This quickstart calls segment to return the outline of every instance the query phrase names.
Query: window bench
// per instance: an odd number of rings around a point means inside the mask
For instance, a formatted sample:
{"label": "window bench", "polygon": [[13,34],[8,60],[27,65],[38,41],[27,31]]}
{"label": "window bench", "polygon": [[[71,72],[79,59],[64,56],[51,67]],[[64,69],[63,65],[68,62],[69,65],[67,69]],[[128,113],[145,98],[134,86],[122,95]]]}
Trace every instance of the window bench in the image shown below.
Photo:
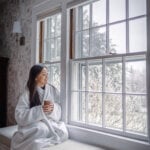
{"label": "window bench", "polygon": [[[48,150],[70,150],[71,147],[71,150],[105,150],[98,147],[82,143],[69,139],[70,140],[68,140],[65,142],[61,144],[50,147],[50,149]],[[15,132],[17,131],[17,125],[13,126],[12,126],[1,128],[0,129],[0,150],[10,150],[10,143],[12,136],[14,133]]]}

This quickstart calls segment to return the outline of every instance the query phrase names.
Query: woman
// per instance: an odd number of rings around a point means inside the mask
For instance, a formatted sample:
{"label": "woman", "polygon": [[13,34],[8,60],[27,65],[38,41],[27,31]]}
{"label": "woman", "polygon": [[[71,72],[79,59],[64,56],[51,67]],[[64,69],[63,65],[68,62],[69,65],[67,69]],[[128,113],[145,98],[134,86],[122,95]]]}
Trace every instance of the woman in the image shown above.
{"label": "woman", "polygon": [[47,68],[41,65],[34,65],[31,69],[29,75],[29,77],[25,91],[21,96],[16,107],[15,114],[15,118],[17,122],[18,126],[18,130],[13,136],[11,143],[11,150],[41,150],[52,145],[60,143],[64,141],[68,138],[68,133],[64,123],[60,121],[61,113],[61,109],[58,103],[59,103],[59,96],[58,92],[56,88],[48,84],[47,83],[48,77]]}

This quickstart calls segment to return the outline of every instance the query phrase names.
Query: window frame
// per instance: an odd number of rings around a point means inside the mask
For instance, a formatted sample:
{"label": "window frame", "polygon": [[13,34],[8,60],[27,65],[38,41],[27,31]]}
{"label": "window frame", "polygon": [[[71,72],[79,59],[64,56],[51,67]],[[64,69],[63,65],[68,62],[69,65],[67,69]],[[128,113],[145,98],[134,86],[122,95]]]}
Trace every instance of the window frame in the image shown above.
{"label": "window frame", "polygon": [[[147,17],[147,14],[130,18],[129,17],[129,12],[128,8],[129,2],[130,1],[126,0],[126,18],[123,20],[118,21],[110,23],[109,22],[109,0],[106,0],[106,30],[107,30],[106,35],[106,50],[108,49],[109,45],[109,28],[112,24],[113,25],[124,22],[126,25],[126,29],[125,27],[126,33],[126,53],[122,54],[109,55],[109,54],[103,56],[91,57],[79,58],[75,58],[75,55],[72,56],[74,57],[70,57],[70,71],[71,69],[70,78],[72,82],[72,65],[75,62],[79,61],[86,63],[89,61],[87,60],[95,60],[109,58],[118,57],[122,57],[123,66],[121,67],[124,68],[124,69],[121,70],[123,71],[122,76],[122,81],[125,80],[125,62],[125,57],[132,56],[145,55],[145,60],[147,64],[147,52],[144,51],[140,52],[133,52],[129,53],[129,40],[130,42],[129,35],[129,21],[145,17],[147,22],[148,15]],[[92,125],[86,124],[80,123],[82,122],[73,121],[71,120],[71,116],[69,116],[68,122],[70,125],[74,125],[80,127],[82,127],[88,129],[92,129],[98,131],[103,131],[107,133],[110,133],[123,136],[125,137],[132,138],[140,140],[148,141],[149,139],[149,126],[147,126],[147,132],[148,130],[147,136],[138,134],[139,133],[134,134],[134,131],[130,133],[131,132],[124,132],[126,127],[126,120],[125,116],[126,112],[124,111],[123,111],[122,115],[124,116],[123,119],[123,131],[112,130],[110,129],[98,127]],[[73,42],[73,40],[75,41],[75,32],[77,31],[69,31],[73,34],[71,35],[70,35],[73,43],[72,43],[70,49],[71,47],[71,53],[76,53],[75,52],[75,48],[72,46],[75,46],[75,42]],[[74,9],[74,8],[86,5],[95,2],[95,0],[93,1],[83,3],[85,4],[80,3],[79,5],[68,8],[68,13]],[[122,104],[124,109],[123,110],[125,110],[125,89],[122,89]],[[70,84],[69,93],[69,99],[71,100],[71,93],[75,91],[73,91],[71,89],[72,85],[71,84],[73,83]],[[149,116],[148,118],[149,108],[147,104],[147,122],[149,125]],[[69,107],[68,111],[70,115],[71,113],[71,102],[70,100],[69,103]],[[105,26],[105,25],[100,25],[102,26],[94,27],[91,29],[96,28]],[[72,19],[70,18],[69,23],[72,24]],[[122,83],[122,87],[125,87],[125,83]],[[144,95],[148,98],[147,94],[142,94]],[[71,26],[71,30],[75,28]],[[104,101],[102,105],[104,106]],[[74,14],[73,12],[70,13]],[[70,17],[69,15],[67,16]],[[148,26],[147,29],[148,31]],[[148,94],[148,89],[147,92]],[[147,102],[148,104],[148,99]]]}
{"label": "window frame", "polygon": [[[88,30],[89,30],[89,41],[91,40],[90,37],[93,37],[90,35],[92,35],[91,31],[94,29],[105,27],[106,27],[106,52],[108,52],[109,48],[109,29],[111,25],[115,25],[121,23],[125,23],[126,25],[126,29],[125,27],[126,31],[125,33],[126,37],[126,53],[130,53],[129,50],[129,40],[130,42],[129,33],[129,22],[135,20],[142,18],[145,18],[147,21],[147,11],[146,14],[142,15],[129,18],[129,11],[128,6],[129,8],[129,3],[128,1],[130,0],[125,0],[126,2],[126,15],[125,19],[113,22],[109,22],[109,0],[106,0],[106,24],[101,25],[94,27],[92,27],[92,21],[90,21],[89,28],[85,29],[82,29],[82,25],[81,23],[80,26],[81,29],[76,31],[76,24],[75,27],[72,27],[75,32],[82,32]],[[83,3],[85,4],[82,3],[78,5],[68,9],[68,11],[72,10],[78,7],[81,7],[85,6],[89,4],[90,6],[90,12],[91,10],[90,16],[90,20],[92,20],[92,3],[95,2],[100,1],[98,0],[92,0],[88,2]],[[94,58],[95,56],[90,56],[88,57],[84,57],[87,58],[92,58],[92,57]],[[73,39],[75,39],[75,35],[77,35],[73,33]],[[130,52],[133,53],[139,53],[137,52]],[[73,11],[74,15],[72,16],[75,16],[75,11],[74,13]],[[73,20],[73,21],[75,24],[77,23]],[[73,43],[74,45],[75,48],[75,43]],[[105,54],[108,55],[109,55],[109,53]],[[83,18],[79,18],[80,20]],[[90,47],[89,47],[90,49],[92,48]],[[75,56],[77,54],[73,55]],[[90,41],[89,44],[90,46]],[[80,9],[82,8],[78,8]],[[75,53],[75,49],[74,52]],[[119,52],[118,54],[120,54]],[[77,59],[76,57],[75,59]]]}
{"label": "window frame", "polygon": [[[147,96],[147,94],[141,93],[132,93],[124,92],[125,84],[125,82],[123,82],[122,85],[122,92],[104,92],[106,91],[96,92],[97,93],[101,93],[102,95],[106,93],[111,94],[122,94],[122,99],[123,111],[122,115],[123,115],[122,121],[123,121],[122,131],[119,131],[119,129],[113,129],[106,127],[105,128],[104,121],[103,121],[102,122],[102,127],[100,126],[89,124],[83,123],[79,121],[72,121],[71,115],[69,115],[69,119],[68,122],[70,125],[74,125],[79,127],[83,127],[88,129],[92,129],[98,131],[102,131],[108,133],[110,133],[123,136],[125,137],[132,138],[136,139],[141,140],[147,141],[148,139],[149,138],[145,135],[144,135],[137,133],[135,134],[133,130],[133,132],[127,131],[129,132],[124,132],[126,128],[126,120],[125,115],[126,117],[125,106],[125,95],[134,95]],[[145,56],[146,59],[146,52],[139,52],[139,53],[129,54],[122,54],[110,56],[103,56],[88,58],[84,58],[72,60],[70,60],[70,66],[71,70],[74,68],[72,66],[74,62],[79,62],[83,63],[88,64],[88,60],[97,61],[97,60],[108,59],[113,57],[114,58],[122,58],[122,73],[123,77],[121,78],[125,78],[125,73],[124,75],[125,69],[125,58],[131,56],[139,56]],[[79,90],[72,90],[70,85],[69,95],[69,99],[71,100],[72,98],[71,94],[74,92],[85,92],[90,93],[90,91],[86,90],[85,91]],[[71,101],[70,100],[69,102],[69,114],[71,114]],[[71,76],[71,81],[75,80],[73,78],[72,80],[73,71],[71,71],[70,76]],[[105,108],[104,105],[104,100],[102,100],[102,107]],[[103,116],[102,114],[102,121],[103,119],[104,120],[105,113]],[[101,80],[105,81],[104,79],[104,75],[102,75],[103,79]],[[103,114],[105,111],[106,110],[103,110]],[[104,70],[102,73],[104,74]],[[147,114],[148,115],[148,112],[147,110]],[[104,67],[101,68],[104,69]],[[86,83],[87,85],[87,80]],[[143,58],[142,60],[144,60]],[[149,117],[147,116],[147,118]],[[103,61],[102,62],[103,64]],[[104,85],[104,82],[103,83]]]}
{"label": "window frame", "polygon": [[[37,21],[37,33],[40,33],[40,38],[42,39],[37,40],[37,45],[39,40],[40,44],[39,42],[39,63],[43,64],[48,67],[50,67],[50,73],[49,71],[50,75],[49,82],[52,83],[53,81],[52,77],[53,78],[51,70],[51,67],[54,65],[59,65],[60,70],[59,68],[60,73],[59,82],[60,84],[58,89],[60,92],[61,80],[61,50],[60,53],[60,60],[52,60],[51,62],[51,57],[50,55],[50,60],[47,60],[46,55],[45,47],[46,47],[48,40],[49,42],[52,38],[54,40],[54,44],[56,47],[56,39],[60,38],[60,43],[61,41],[61,32],[59,36],[57,36],[55,35],[56,33],[56,25],[55,27],[54,37],[49,36],[48,38],[47,33],[48,33],[47,28],[48,30],[47,26],[49,21],[50,21],[51,17],[55,17],[55,24],[56,22],[56,14],[57,16],[60,15],[61,17],[61,12],[58,10],[46,15],[47,16],[44,16],[38,20]],[[61,47],[61,42],[60,44],[60,49]],[[50,49],[50,53],[51,55],[51,51]],[[61,20],[60,21],[61,23]],[[61,28],[60,29],[61,31]],[[37,48],[38,50],[38,47]]]}
{"label": "window frame", "polygon": [[[109,134],[109,132],[102,132],[94,129],[92,130],[88,129],[83,126],[84,127],[79,127],[77,123],[77,125],[72,125],[68,122],[70,106],[70,88],[71,88],[70,84],[71,78],[70,74],[71,66],[70,68],[71,61],[68,59],[75,54],[71,54],[69,46],[69,43],[70,39],[68,29],[70,25],[69,22],[70,19],[69,14],[69,10],[82,4],[82,3],[86,3],[90,1],[91,0],[78,0],[74,1],[69,0],[58,3],[55,1],[44,1],[40,3],[35,3],[35,4],[32,9],[32,19],[31,50],[30,64],[33,65],[37,63],[38,63],[38,53],[36,48],[36,44],[37,29],[36,24],[38,19],[45,16],[47,14],[55,11],[56,10],[60,10],[62,13],[62,25],[61,29],[62,33],[61,35],[63,38],[61,44],[62,44],[61,49],[62,47],[61,56],[61,68],[63,68],[61,78],[61,87],[60,94],[62,110],[62,119],[67,125],[69,131],[70,137],[71,138],[75,140],[77,140],[81,142],[85,142],[89,144],[95,144],[99,146],[104,146],[109,148],[118,149],[126,149],[126,144],[130,148],[136,150],[146,149],[148,150],[150,146],[150,127],[149,125],[148,128],[148,133],[149,137],[148,141],[144,142],[140,140],[132,140],[131,138],[127,138],[120,136],[115,135],[113,134]],[[148,15],[147,18],[147,53],[146,57],[147,73],[147,81],[149,81],[150,73],[150,67],[149,69],[150,63],[150,16]],[[150,82],[147,82],[147,90],[148,99],[150,99]],[[150,14],[150,1],[148,0],[147,1],[147,14],[148,14]],[[148,124],[150,125],[150,107],[148,107]],[[150,100],[147,101],[147,106],[150,106]]]}

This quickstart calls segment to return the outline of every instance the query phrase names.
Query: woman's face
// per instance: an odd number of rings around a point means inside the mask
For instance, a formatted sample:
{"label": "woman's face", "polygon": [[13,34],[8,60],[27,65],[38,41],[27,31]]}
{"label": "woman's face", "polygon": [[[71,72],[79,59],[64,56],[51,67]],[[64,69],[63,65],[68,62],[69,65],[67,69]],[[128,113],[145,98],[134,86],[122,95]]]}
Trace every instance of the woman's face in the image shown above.
{"label": "woman's face", "polygon": [[46,68],[43,68],[39,75],[35,78],[35,79],[37,86],[43,87],[41,86],[43,86],[47,83],[48,79],[48,72]]}

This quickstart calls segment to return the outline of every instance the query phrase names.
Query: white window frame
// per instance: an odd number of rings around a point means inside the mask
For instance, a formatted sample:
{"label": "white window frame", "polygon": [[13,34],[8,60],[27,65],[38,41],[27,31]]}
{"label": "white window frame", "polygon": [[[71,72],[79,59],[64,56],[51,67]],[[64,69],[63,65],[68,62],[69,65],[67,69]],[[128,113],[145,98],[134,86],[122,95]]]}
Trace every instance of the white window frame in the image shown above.
{"label": "white window frame", "polygon": [[[116,92],[118,93],[112,92],[103,91],[101,92],[95,92],[103,95],[102,96],[107,93],[110,94],[117,94],[122,95],[122,100],[123,114],[123,131],[120,131],[116,129],[112,129],[105,127],[104,122],[105,121],[102,121],[102,127],[90,124],[82,123],[83,122],[72,121],[71,116],[72,115],[69,115],[69,124],[77,126],[82,127],[89,129],[93,129],[98,131],[102,131],[110,133],[127,137],[142,140],[147,141],[148,139],[148,137],[144,135],[141,135],[137,133],[135,134],[131,132],[125,132],[126,126],[125,119],[126,121],[125,114],[125,104],[124,106],[125,101],[124,96],[127,95],[135,95],[146,96],[146,94],[132,93],[126,93],[124,92],[125,88],[125,82],[123,82],[122,85],[122,92]],[[74,62],[78,62],[85,63],[87,65],[86,68],[88,68],[88,60],[89,61],[98,61],[98,60],[104,63],[104,60],[108,58],[121,58],[122,66],[122,78],[125,78],[125,58],[129,56],[135,56],[135,55],[127,54],[120,54],[116,56],[107,56],[91,58],[84,58],[72,60],[70,60],[70,66],[74,65],[73,64]],[[86,90],[85,91],[79,90],[71,90],[71,86],[70,89],[70,100],[71,98],[71,93],[76,92],[85,92],[89,93],[92,91]],[[136,53],[136,57],[137,56],[142,56],[146,55],[146,52],[145,52]],[[101,72],[103,73],[102,78],[103,76],[102,80],[105,81],[104,78],[104,68],[106,68],[102,66],[103,71]],[[102,107],[105,108],[104,105],[104,100],[102,100]],[[71,100],[69,103],[69,108],[71,108]],[[69,109],[69,114],[72,114],[71,113],[71,109]],[[71,72],[71,76],[72,77],[73,73],[74,74],[72,70]],[[104,118],[105,114],[103,114],[102,119],[103,120]],[[71,78],[71,82],[75,80]],[[87,86],[87,82],[89,81],[86,81],[86,88]],[[105,112],[103,108],[103,113]],[[88,75],[87,76],[87,80],[88,80]],[[72,67],[70,68],[74,69]],[[89,73],[85,73],[87,74]],[[103,83],[104,85],[104,82]]]}
{"label": "white window frame", "polygon": [[[54,16],[59,14],[60,16],[61,14],[60,10],[56,10],[52,12],[48,15],[47,13],[46,17],[43,16],[41,20],[40,18],[37,22],[37,33],[39,33],[38,28],[39,28],[39,24],[40,22],[44,22],[44,29],[43,33],[44,31],[43,35],[44,33],[43,41],[42,54],[43,58],[42,56],[42,61],[41,63],[48,67],[50,67],[54,65],[59,65],[60,67],[60,78],[61,76],[61,58],[60,56],[60,60],[52,60],[51,62],[51,60],[47,60],[46,55],[45,46],[46,48],[46,42],[52,39],[54,40],[54,44],[56,47],[56,38],[61,38],[61,34],[60,36],[55,36],[55,32],[54,35],[54,37],[47,37],[47,32],[48,34],[47,29],[48,19]],[[50,73],[49,71],[50,75],[49,81],[52,85],[52,78],[50,77],[54,77],[53,76],[50,68]],[[61,87],[61,81],[59,81],[60,85]],[[58,89],[60,92],[60,87]],[[50,54],[51,54],[51,50],[50,49]],[[50,59],[51,59],[51,57],[50,55]],[[56,17],[55,20],[56,22]],[[38,51],[38,46],[37,49]],[[39,61],[38,63],[40,63]],[[56,26],[55,27],[56,29]]]}
{"label": "white window frame", "polygon": [[[128,56],[135,56],[142,55],[146,57],[147,57],[147,52],[143,51],[144,52],[136,52],[128,53],[129,51],[129,21],[132,20],[146,17],[147,19],[147,15],[143,15],[135,17],[129,18],[127,17],[129,16],[128,11],[128,0],[126,0],[126,17],[124,20],[118,21],[111,23],[109,23],[109,0],[106,0],[106,15],[107,13],[106,20],[106,24],[107,36],[106,41],[107,39],[106,49],[106,51],[109,46],[109,41],[108,43],[109,37],[109,26],[124,22],[126,25],[126,45],[127,53],[123,54],[109,55],[110,54],[104,56],[94,57],[78,58],[74,58],[70,60],[70,68],[71,72],[70,75],[70,79],[71,81],[75,79],[72,79],[72,75],[73,71],[71,70],[72,68],[72,64],[77,61],[77,62],[81,62],[87,64],[88,64],[88,60],[102,60],[106,58],[121,57],[122,59],[122,63],[123,67],[122,71],[124,72],[122,77],[123,78],[122,82],[124,79],[125,77],[124,73],[125,73],[125,58]],[[135,134],[127,132],[125,132],[126,124],[125,111],[123,111],[123,131],[112,130],[112,129],[98,127],[91,125],[71,120],[71,115],[70,116],[69,114],[69,124],[72,125],[89,129],[93,129],[99,131],[103,131],[107,133],[110,133],[123,136],[126,137],[141,140],[148,141],[149,139],[149,129],[146,130],[148,130],[148,134],[147,136],[145,135]],[[90,4],[90,12],[92,9],[91,4],[98,0],[91,0],[91,1],[83,3],[78,4],[80,5],[72,6],[72,7],[68,9],[68,19],[69,17],[69,11],[73,8],[79,7],[80,6],[84,6],[88,4]],[[125,110],[125,95],[128,94],[129,93],[124,94],[123,93],[125,93],[125,85],[124,81],[122,84],[122,88],[123,101],[122,99],[123,110]],[[69,103],[69,107],[68,112],[71,114],[71,95],[72,92],[79,92],[71,90],[72,85],[70,83],[69,94],[69,99],[70,99]],[[147,124],[149,124],[148,109],[149,109],[147,105]],[[75,42],[75,33],[73,33],[73,38]],[[104,101],[102,101],[102,105],[104,106]],[[141,94],[142,97],[142,95],[146,96],[147,94]],[[89,34],[89,42],[90,40],[90,32]],[[104,25],[100,26],[97,27],[103,27]],[[90,27],[92,23],[90,21]],[[98,28],[96,27],[92,27],[92,29],[94,28]],[[90,17],[92,16],[92,13],[89,14],[91,14]],[[91,30],[91,26],[90,29],[88,30]],[[139,94],[134,94],[137,95]],[[147,128],[149,127],[148,125]],[[81,90],[80,92],[82,92]],[[146,92],[148,93],[148,91]],[[115,94],[117,94],[116,92]],[[148,99],[148,97],[146,98]],[[148,102],[148,100],[146,101]],[[104,118],[103,116],[102,118]],[[148,31],[148,28],[147,29]],[[148,52],[148,49],[147,50]],[[75,55],[76,57],[76,54]],[[104,71],[103,72],[104,74]],[[104,75],[103,76],[104,78]],[[86,83],[87,85],[87,82]]]}
{"label": "white window frame", "polygon": [[[70,77],[70,72],[71,68],[69,65],[69,31],[68,33],[69,25],[69,12],[68,10],[83,3],[89,2],[91,0],[78,0],[74,1],[70,0],[57,0],[59,1],[51,0],[45,0],[47,1],[43,1],[40,3],[38,2],[34,3],[34,5],[32,9],[32,21],[31,54],[30,61],[31,66],[38,62],[38,53],[36,49],[36,39],[37,31],[36,24],[39,17],[40,16],[45,16],[46,13],[52,12],[58,9],[61,9],[62,16],[62,20],[61,35],[63,38],[61,44],[61,68],[63,68],[63,70],[61,70],[61,83],[60,94],[62,110],[62,119],[67,125],[69,133],[69,137],[72,139],[76,140],[90,144],[93,144],[101,147],[102,146],[107,148],[116,149],[126,150],[127,146],[129,149],[136,150],[140,150],[142,149],[149,150],[150,146],[150,126],[148,126],[148,130],[149,138],[148,142],[145,142],[137,140],[133,140],[129,138],[124,138],[121,136],[119,136],[103,132],[97,130],[87,129],[84,127],[79,127],[75,125],[71,125],[68,123],[69,113],[70,94],[69,91],[71,87],[70,82],[71,81]],[[150,47],[150,16],[148,15],[147,20],[147,54],[147,81],[150,81]],[[150,14],[150,1],[148,0],[147,1],[147,14],[148,14]],[[150,99],[150,82],[147,82],[148,95],[148,99]],[[150,124],[150,107],[148,107],[148,124]],[[150,100],[148,100],[146,105],[150,106]]]}

